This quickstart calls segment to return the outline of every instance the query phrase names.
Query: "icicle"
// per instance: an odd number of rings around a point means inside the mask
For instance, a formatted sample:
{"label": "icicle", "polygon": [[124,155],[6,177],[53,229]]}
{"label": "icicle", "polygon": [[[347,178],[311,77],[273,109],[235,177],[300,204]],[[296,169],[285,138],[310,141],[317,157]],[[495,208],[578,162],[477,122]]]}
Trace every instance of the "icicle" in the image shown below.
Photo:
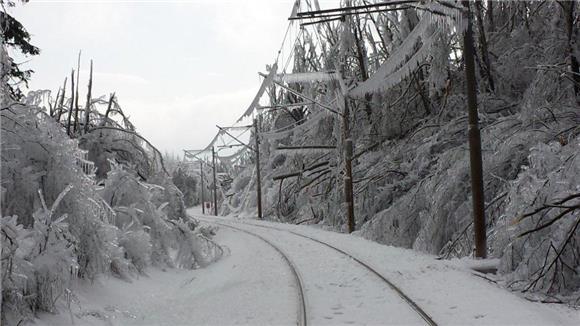
{"label": "icicle", "polygon": [[311,127],[321,120],[324,117],[328,115],[328,111],[321,111],[313,116],[309,116],[303,119],[288,126],[275,130],[267,132],[260,133],[260,136],[266,139],[271,140],[277,140],[288,136],[294,132],[298,132]]}
{"label": "icicle", "polygon": [[300,7],[300,0],[296,0],[294,3],[290,16],[291,18],[296,16]]}
{"label": "icicle", "polygon": [[303,155],[307,155],[324,154],[329,152],[330,151],[336,151],[336,148],[300,148],[298,149],[276,149],[277,154],[278,153],[282,153],[295,155],[299,154]]}
{"label": "icicle", "polygon": [[270,70],[268,76],[265,78],[260,87],[252,102],[248,108],[244,113],[236,122],[239,122],[246,117],[250,116],[252,113],[254,109],[258,104],[260,99],[264,93],[267,87],[272,83],[277,71],[277,64],[275,63]]}
{"label": "icicle", "polygon": [[423,35],[427,28],[432,25],[431,18],[426,15],[425,14],[415,28],[410,32],[408,36],[403,42],[389,57],[379,68],[377,72],[366,81],[353,89],[350,93],[355,96],[364,96],[364,94],[372,92],[382,88],[385,79],[394,73],[404,62],[409,55],[414,49],[421,35]]}
{"label": "icicle", "polygon": [[388,89],[399,83],[405,78],[411,75],[416,67],[430,55],[431,46],[436,38],[437,33],[435,33],[425,40],[423,45],[404,65],[395,71],[389,74],[382,79],[372,78],[353,89],[350,93],[351,96],[364,96],[365,94]]}
{"label": "icicle", "polygon": [[[454,28],[459,31],[464,28],[463,11],[450,2],[443,4],[435,2],[418,5],[415,7],[428,11],[400,45],[379,68],[375,74],[365,82],[360,84],[349,93],[353,96],[362,96],[366,94],[389,88],[397,84],[410,75],[420,62],[426,59],[429,55],[429,51],[433,42],[437,39],[441,29]],[[410,54],[415,48],[420,39],[423,44],[421,48],[409,59],[405,62]]]}
{"label": "icicle", "polygon": [[306,72],[304,73],[300,73],[282,74],[276,75],[275,80],[279,82],[294,83],[316,82],[325,81],[330,81],[338,79],[339,75],[335,72]]}

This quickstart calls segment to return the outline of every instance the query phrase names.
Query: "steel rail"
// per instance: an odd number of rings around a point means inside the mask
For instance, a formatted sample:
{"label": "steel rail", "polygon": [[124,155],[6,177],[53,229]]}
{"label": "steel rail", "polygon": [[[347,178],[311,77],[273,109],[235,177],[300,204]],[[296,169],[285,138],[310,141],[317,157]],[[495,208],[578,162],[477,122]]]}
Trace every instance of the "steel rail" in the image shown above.
{"label": "steel rail", "polygon": [[[338,252],[350,258],[362,266],[380,279],[385,283],[406,303],[425,321],[427,325],[434,326],[439,326],[418,304],[402,291],[402,290],[386,277],[365,262],[351,254],[339,248],[320,240],[294,231],[276,227],[244,222],[242,222],[231,220],[231,222],[269,229],[286,232],[321,244]],[[221,223],[219,224],[226,225]]]}
{"label": "steel rail", "polygon": [[219,225],[245,233],[255,237],[261,240],[266,243],[279,253],[283,259],[289,267],[292,273],[298,288],[299,305],[298,310],[298,317],[297,324],[300,326],[307,326],[308,322],[306,305],[306,299],[305,295],[304,284],[296,266],[285,252],[280,248],[270,241],[263,237],[259,235],[244,229],[229,225],[226,223],[221,223],[213,220],[216,218],[212,219],[201,218],[198,216],[197,218],[207,222]]}

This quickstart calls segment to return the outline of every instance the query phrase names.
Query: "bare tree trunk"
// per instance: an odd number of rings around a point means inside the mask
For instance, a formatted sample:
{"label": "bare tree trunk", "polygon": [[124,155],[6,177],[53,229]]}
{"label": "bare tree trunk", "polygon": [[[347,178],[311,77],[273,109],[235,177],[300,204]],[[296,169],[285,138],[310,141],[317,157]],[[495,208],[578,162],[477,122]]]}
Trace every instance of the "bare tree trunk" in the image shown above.
{"label": "bare tree trunk", "polygon": [[424,83],[425,79],[422,67],[419,67],[416,76],[414,74],[413,78],[415,81],[417,91],[420,95],[425,112],[426,116],[431,114],[431,104],[428,93],[425,88]]}
{"label": "bare tree trunk", "polygon": [[110,113],[114,99],[115,95],[115,93],[112,93],[110,96],[107,109],[105,113],[105,115],[103,121],[101,122],[101,126],[105,126],[108,119],[108,117]]}
{"label": "bare tree trunk", "polygon": [[74,109],[74,92],[75,88],[74,81],[74,68],[71,73],[71,99],[70,108],[68,113],[67,124],[66,130],[68,135],[71,136],[71,125],[72,113]]}
{"label": "bare tree trunk", "polygon": [[576,102],[580,105],[580,66],[577,58],[574,52],[575,43],[578,42],[577,31],[574,25],[575,16],[576,2],[572,1],[562,1],[560,3],[562,7],[564,16],[566,20],[567,42],[568,52],[570,64],[570,69],[572,77],[574,92],[576,98]]}
{"label": "bare tree trunk", "polygon": [[49,99],[49,115],[50,117],[54,117],[55,114],[58,107],[59,98],[60,96],[61,89],[60,86],[55,97],[54,104],[53,106]]}
{"label": "bare tree trunk", "polygon": [[90,64],[90,73],[88,87],[87,100],[85,108],[85,115],[84,132],[87,133],[89,129],[90,110],[91,108],[91,98],[93,70],[93,62],[91,59]]}
{"label": "bare tree trunk", "polygon": [[479,51],[483,62],[482,68],[480,72],[482,79],[486,80],[488,85],[489,91],[495,92],[495,86],[493,78],[491,72],[491,66],[489,56],[487,41],[485,32],[483,19],[482,12],[482,4],[481,0],[475,1],[475,6],[476,20],[478,29],[479,43]]}
{"label": "bare tree trunk", "polygon": [[79,85],[80,69],[80,65],[81,51],[79,51],[77,67],[77,78],[76,82],[75,101],[75,116],[74,129],[75,135],[79,128]]}
{"label": "bare tree trunk", "polygon": [[60,121],[64,106],[64,101],[66,90],[67,78],[65,77],[64,83],[63,85],[62,92],[58,106],[58,110],[56,114],[56,121],[59,122],[61,122]]}
{"label": "bare tree trunk", "polygon": [[[366,49],[364,45],[364,37],[361,26],[360,27],[361,22],[358,16],[356,20],[356,25],[354,31],[355,42],[357,50],[357,57],[359,65],[361,72],[362,82],[369,78],[367,66],[365,62],[366,53]],[[369,103],[372,98],[371,94],[365,94],[365,111],[369,120],[371,119],[372,114],[372,110]]]}
{"label": "bare tree trunk", "polygon": [[488,0],[487,3],[487,10],[486,15],[488,26],[488,31],[491,33],[495,32],[495,27],[493,13],[493,2],[492,0]]}
{"label": "bare tree trunk", "polygon": [[363,44],[360,43],[364,42],[362,31],[360,25],[360,19],[356,19],[356,25],[354,29],[354,34],[357,51],[357,57],[359,65],[361,72],[362,81],[368,80],[368,74],[366,65],[365,60],[365,56],[366,52]]}

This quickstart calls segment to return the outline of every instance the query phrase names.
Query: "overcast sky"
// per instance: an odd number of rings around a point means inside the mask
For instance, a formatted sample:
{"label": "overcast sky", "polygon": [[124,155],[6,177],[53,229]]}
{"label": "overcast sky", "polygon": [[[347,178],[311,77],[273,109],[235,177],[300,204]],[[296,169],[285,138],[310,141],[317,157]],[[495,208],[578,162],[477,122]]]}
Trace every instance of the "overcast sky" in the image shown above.
{"label": "overcast sky", "polygon": [[141,133],[161,150],[181,154],[182,150],[204,147],[217,131],[215,125],[230,125],[240,116],[252,100],[260,85],[258,71],[265,71],[265,65],[273,63],[288,25],[287,19],[292,9],[294,0],[262,0],[128,1],[52,1],[33,0],[10,10],[32,34],[32,42],[42,50],[41,55],[32,58],[27,66],[36,71],[30,83],[30,89],[50,89],[55,92],[76,64],[78,51],[82,49],[81,86],[81,99],[86,89],[89,60],[94,59],[94,83],[93,94],[100,95],[116,92],[121,105]]}

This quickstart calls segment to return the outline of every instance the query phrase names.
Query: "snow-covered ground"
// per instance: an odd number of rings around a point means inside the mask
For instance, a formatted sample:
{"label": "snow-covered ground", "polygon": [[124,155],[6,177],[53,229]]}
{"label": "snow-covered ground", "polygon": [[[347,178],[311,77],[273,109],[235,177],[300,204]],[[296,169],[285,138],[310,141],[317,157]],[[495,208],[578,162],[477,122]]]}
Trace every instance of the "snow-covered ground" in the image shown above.
{"label": "snow-covered ground", "polygon": [[223,246],[229,248],[224,258],[204,269],[192,270],[169,269],[164,271],[156,269],[149,269],[148,274],[130,283],[115,278],[99,279],[93,284],[86,284],[77,288],[75,292],[79,302],[72,305],[72,320],[67,308],[61,307],[61,315],[42,314],[38,325],[219,325],[243,324],[256,325],[291,324],[295,319],[296,305],[292,277],[277,252],[254,237],[234,232],[227,229],[221,229],[214,239]]}
{"label": "snow-covered ground", "polygon": [[[307,316],[310,324],[318,325],[359,324],[425,324],[422,320],[389,288],[354,261],[322,245],[287,232],[263,227],[272,227],[289,230],[321,240],[352,254],[370,265],[398,286],[440,325],[579,325],[580,313],[561,305],[550,305],[530,302],[515,295],[480,277],[475,276],[465,260],[439,261],[433,257],[409,250],[380,245],[355,236],[325,231],[312,227],[230,218],[217,218],[206,216],[204,220],[228,224],[258,235],[278,246],[295,265],[302,279],[305,290]],[[288,266],[275,249],[257,237],[222,226],[218,231],[215,241],[227,248],[225,257],[207,268],[192,271],[176,270],[149,270],[148,274],[130,283],[112,278],[96,280],[95,284],[79,286],[76,290],[78,303],[72,305],[72,314],[61,306],[61,315],[42,315],[39,324],[46,325],[72,324],[71,315],[75,325],[229,325],[233,324],[266,325],[295,324],[297,320],[298,302],[298,289]],[[190,210],[191,214],[197,215],[198,211]]]}

